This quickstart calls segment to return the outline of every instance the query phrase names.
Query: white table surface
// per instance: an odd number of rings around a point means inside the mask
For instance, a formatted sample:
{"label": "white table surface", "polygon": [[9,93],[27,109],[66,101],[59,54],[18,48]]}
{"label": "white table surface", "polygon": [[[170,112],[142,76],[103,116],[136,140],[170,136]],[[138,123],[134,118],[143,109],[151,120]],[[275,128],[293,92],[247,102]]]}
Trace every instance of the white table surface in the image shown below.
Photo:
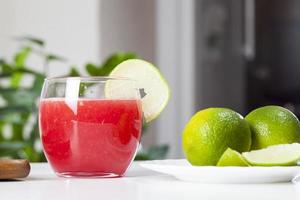
{"label": "white table surface", "polygon": [[300,183],[296,184],[290,183],[266,184],[203,184],[179,181],[169,176],[147,170],[140,167],[138,162],[134,162],[125,177],[119,178],[95,179],[74,179],[58,178],[52,171],[49,165],[45,163],[41,164],[31,164],[31,172],[28,178],[20,181],[0,181],[0,200],[28,199],[33,200],[45,200],[70,199],[74,200],[81,199],[93,199],[104,200],[108,199],[115,200],[146,200],[150,199],[157,200],[162,199],[166,200],[185,199],[210,200],[208,199],[229,200],[235,199],[244,200],[256,200],[260,199],[281,200],[286,199],[291,200],[296,199],[300,199]]}

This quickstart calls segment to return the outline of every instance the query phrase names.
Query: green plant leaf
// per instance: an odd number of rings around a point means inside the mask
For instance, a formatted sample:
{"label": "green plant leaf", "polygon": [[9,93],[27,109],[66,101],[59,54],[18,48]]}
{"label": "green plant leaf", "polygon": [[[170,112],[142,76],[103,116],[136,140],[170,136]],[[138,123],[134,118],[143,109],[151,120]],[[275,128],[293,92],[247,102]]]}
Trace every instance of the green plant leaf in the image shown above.
{"label": "green plant leaf", "polygon": [[76,77],[80,76],[80,74],[74,65],[73,67],[72,65],[70,72],[69,71],[69,76]]}
{"label": "green plant leaf", "polygon": [[1,117],[1,116],[14,112],[27,112],[29,111],[27,107],[21,106],[4,106],[6,107],[1,107],[0,110],[0,119]]}
{"label": "green plant leaf", "polygon": [[23,41],[32,43],[42,47],[45,45],[45,42],[41,39],[31,36],[25,36],[23,37],[17,37],[16,39],[20,41]]}
{"label": "green plant leaf", "polygon": [[147,121],[144,120],[144,116],[143,118],[142,131],[142,135],[145,135],[147,132],[148,127],[149,129],[149,124],[145,122]]}
{"label": "green plant leaf", "polygon": [[0,71],[0,78],[10,78],[16,73],[20,73],[32,75],[37,75],[44,76],[43,74],[32,70],[26,68],[14,69],[10,68],[6,68],[7,70],[3,72]]}
{"label": "green plant leaf", "polygon": [[31,70],[27,68],[23,68],[21,69],[16,69],[15,72],[20,72],[29,74],[34,75],[41,76],[45,77],[44,74],[41,73],[33,70]]}
{"label": "green plant leaf", "polygon": [[16,88],[7,87],[7,88],[0,87],[0,94],[3,95],[4,94],[16,92],[18,89]]}
{"label": "green plant leaf", "polygon": [[1,143],[4,139],[3,135],[4,133],[3,132],[3,128],[5,124],[5,122],[1,122],[0,120],[0,141]]}
{"label": "green plant leaf", "polygon": [[151,160],[151,159],[147,153],[142,152],[138,152],[136,156],[135,155],[135,160],[140,160],[138,161],[147,160]]}
{"label": "green plant leaf", "polygon": [[45,161],[45,158],[41,152],[37,152],[33,147],[34,146],[27,146],[24,148],[24,152],[26,156],[26,158],[33,162],[38,162]]}
{"label": "green plant leaf", "polygon": [[86,63],[85,69],[86,67],[86,71],[87,71],[89,75],[94,76],[98,76],[100,72],[100,68],[98,68],[95,64],[89,63],[87,65]]}
{"label": "green plant leaf", "polygon": [[127,53],[122,52],[114,54],[107,59],[101,67],[101,74],[98,74],[102,76],[107,76],[117,65],[126,60],[131,59],[138,58],[136,54],[132,53]]}
{"label": "green plant leaf", "polygon": [[35,140],[38,139],[39,139],[39,128],[37,120],[38,121],[37,119],[36,122],[33,126],[33,128],[30,135],[29,142],[31,145],[34,145]]}
{"label": "green plant leaf", "polygon": [[153,146],[148,149],[148,153],[151,158],[154,159],[161,159],[165,158],[165,157],[167,154],[169,148],[168,145],[162,145],[158,146]]}
{"label": "green plant leaf", "polygon": [[[15,55],[14,60],[15,64],[15,68],[23,68],[25,65],[25,63],[32,50],[31,47],[24,47]],[[18,87],[22,79],[23,75],[23,73],[19,72],[17,72],[13,74],[11,78],[11,86],[16,88],[17,87]]]}
{"label": "green plant leaf", "polygon": [[6,141],[4,142],[0,142],[0,152],[4,150],[18,150],[25,147],[26,145],[26,143],[21,141],[13,141],[15,142],[10,141]]}
{"label": "green plant leaf", "polygon": [[[25,109],[21,107],[7,107],[3,108],[0,108],[0,117],[1,129],[0,133],[3,137],[2,128],[4,124],[8,124],[20,126],[24,126],[26,124],[30,113],[29,110]],[[13,127],[13,132],[15,131]],[[17,129],[16,127],[15,129]]]}
{"label": "green plant leaf", "polygon": [[13,123],[12,126],[12,134],[13,132],[12,139],[14,141],[22,141],[23,139],[23,128],[24,128],[23,124],[19,124],[19,123],[17,124]]}
{"label": "green plant leaf", "polygon": [[11,85],[13,88],[17,88],[19,85],[22,79],[23,75],[23,73],[17,72],[18,73],[14,73],[11,78]]}
{"label": "green plant leaf", "polygon": [[37,98],[40,96],[40,95],[43,85],[45,78],[45,76],[40,74],[35,74],[34,79],[34,81],[31,89],[29,90],[35,95],[32,97]]}
{"label": "green plant leaf", "polygon": [[52,61],[58,61],[63,62],[67,61],[67,59],[61,56],[56,55],[52,54],[47,54],[46,57],[46,62],[48,62],[48,63]]}
{"label": "green plant leaf", "polygon": [[2,73],[4,74],[0,74],[0,78],[5,79],[11,78],[12,74],[10,73]]}
{"label": "green plant leaf", "polygon": [[0,142],[0,157],[6,157],[18,159],[21,158],[25,158],[19,156],[19,152],[23,150],[25,148],[26,144],[26,142],[22,141],[14,141],[8,140],[10,141],[6,141]]}
{"label": "green plant leaf", "polygon": [[19,112],[11,112],[4,115],[1,115],[0,118],[1,122],[11,124],[22,124],[26,123],[26,119],[25,121],[21,116]]}
{"label": "green plant leaf", "polygon": [[136,155],[135,160],[150,160],[163,159],[167,155],[169,147],[167,146],[169,145],[158,145],[156,146],[152,146],[149,148],[140,152],[138,152],[137,157]]}
{"label": "green plant leaf", "polygon": [[0,59],[0,72],[1,74],[8,73],[12,73],[13,72],[13,68],[5,61],[6,60]]}
{"label": "green plant leaf", "polygon": [[[8,107],[15,108],[13,107],[17,108],[22,107],[20,108],[25,108],[30,111],[35,103],[35,101],[36,93],[28,89],[21,88],[13,92],[11,92],[3,93],[2,96],[6,101]],[[1,108],[0,110],[1,112]]]}
{"label": "green plant leaf", "polygon": [[124,61],[130,59],[137,58],[137,56],[133,53],[124,53],[120,52],[122,53],[117,53],[112,55],[107,59],[105,61],[103,65],[99,66],[95,64],[91,63],[87,63],[85,67],[89,75],[94,76],[108,76],[113,69],[119,64]]}
{"label": "green plant leaf", "polygon": [[17,68],[21,68],[25,66],[25,63],[32,50],[32,48],[30,47],[24,47],[15,55],[14,59],[15,65]]}

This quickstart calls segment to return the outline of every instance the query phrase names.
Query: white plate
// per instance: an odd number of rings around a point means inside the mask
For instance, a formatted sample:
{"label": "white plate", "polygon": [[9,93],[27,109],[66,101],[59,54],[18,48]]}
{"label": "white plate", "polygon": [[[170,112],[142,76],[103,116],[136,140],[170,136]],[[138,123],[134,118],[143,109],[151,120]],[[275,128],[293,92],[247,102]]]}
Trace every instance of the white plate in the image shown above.
{"label": "white plate", "polygon": [[264,183],[287,182],[294,180],[300,173],[300,166],[282,167],[226,167],[204,166],[193,166],[184,159],[180,159],[178,160],[161,160],[147,161],[140,164],[142,167],[159,172],[173,176],[179,180],[188,181],[198,182],[203,183]]}

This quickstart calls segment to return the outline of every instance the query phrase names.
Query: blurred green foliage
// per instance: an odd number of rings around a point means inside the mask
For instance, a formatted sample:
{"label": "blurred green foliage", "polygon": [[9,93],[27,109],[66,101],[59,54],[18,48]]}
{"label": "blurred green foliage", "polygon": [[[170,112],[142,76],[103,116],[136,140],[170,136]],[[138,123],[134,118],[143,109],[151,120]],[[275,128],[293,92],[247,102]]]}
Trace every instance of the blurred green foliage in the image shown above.
{"label": "blurred green foliage", "polygon": [[[48,71],[49,63],[54,62],[63,62],[67,60],[64,57],[51,53],[45,51],[45,41],[34,37],[22,37],[16,38],[20,44],[20,49],[16,52],[11,61],[0,57],[0,157],[19,158],[26,158],[34,162],[40,162],[46,160],[41,148],[39,135],[38,120],[38,108],[37,106],[44,79]],[[115,66],[125,60],[138,57],[133,53],[116,53],[111,56],[102,64],[89,63],[85,65],[85,69],[88,75],[93,76],[106,76],[113,70]],[[165,157],[168,151],[168,146],[164,145],[160,146],[153,146],[148,149],[141,149],[137,154],[136,159],[140,160],[157,159],[161,159]],[[28,66],[28,60],[31,55],[39,56],[44,64],[43,68],[43,72],[32,71],[32,67]],[[80,73],[75,66],[71,66],[68,76],[80,76]],[[145,131],[148,125],[143,125],[143,134]]]}

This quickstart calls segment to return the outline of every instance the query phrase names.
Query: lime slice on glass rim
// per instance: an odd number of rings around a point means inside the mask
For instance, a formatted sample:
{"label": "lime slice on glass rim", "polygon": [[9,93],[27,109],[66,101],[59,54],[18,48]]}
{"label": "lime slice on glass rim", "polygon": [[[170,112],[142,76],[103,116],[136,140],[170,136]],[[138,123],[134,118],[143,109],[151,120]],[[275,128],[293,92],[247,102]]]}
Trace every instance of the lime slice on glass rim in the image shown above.
{"label": "lime slice on glass rim", "polygon": [[[142,97],[142,107],[145,120],[147,123],[157,118],[166,106],[169,100],[170,96],[170,90],[167,82],[163,76],[157,68],[152,64],[146,61],[139,59],[130,59],[123,62],[116,66],[110,74],[110,76],[115,77],[123,77],[131,79],[136,81],[136,87],[144,92],[144,94]],[[129,92],[132,88],[132,84],[121,84],[117,81],[108,81],[105,87],[105,96],[108,98],[117,98],[123,95],[124,97],[124,93]],[[130,94],[127,95],[130,96]]]}
{"label": "lime slice on glass rim", "polygon": [[266,148],[258,150],[254,150],[249,152],[245,152],[242,154],[243,156],[246,160],[248,162],[252,165],[259,166],[290,166],[297,165],[297,163],[300,159],[300,143],[294,143],[292,144],[283,144],[270,146]]}
{"label": "lime slice on glass rim", "polygon": [[217,164],[217,166],[250,166],[240,153],[230,148],[227,148],[227,149],[222,155]]}

